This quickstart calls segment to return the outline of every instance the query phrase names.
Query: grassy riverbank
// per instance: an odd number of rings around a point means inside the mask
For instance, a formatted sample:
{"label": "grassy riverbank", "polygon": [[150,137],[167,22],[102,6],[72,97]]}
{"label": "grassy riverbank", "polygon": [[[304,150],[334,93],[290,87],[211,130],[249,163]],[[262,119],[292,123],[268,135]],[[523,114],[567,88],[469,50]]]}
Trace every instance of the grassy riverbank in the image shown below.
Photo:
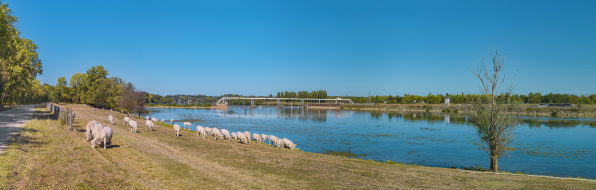
{"label": "grassy riverbank", "polygon": [[[390,104],[368,105],[355,105],[343,104],[341,109],[352,110],[384,111],[393,111],[416,112],[436,112],[459,113],[466,113],[468,109],[465,105],[461,105],[453,104],[449,106],[446,106],[442,104]],[[524,112],[524,116],[537,117],[581,117],[592,118],[596,117],[596,106],[590,105],[584,105],[580,108],[574,107],[531,107],[537,105],[525,105],[527,106]]]}
{"label": "grassy riverbank", "polygon": [[[95,113],[88,107],[70,104],[77,114],[75,125],[76,132],[69,132],[66,126],[58,126],[56,119],[48,119],[47,109],[39,109],[34,118],[12,142],[0,158],[0,189],[74,189],[85,188],[89,189],[126,188],[157,189],[262,189],[274,188],[293,189],[392,189],[413,188],[434,189],[439,188],[462,189],[596,189],[596,182],[489,174],[472,174],[453,169],[382,163],[271,147],[264,144],[252,143],[244,145],[229,141],[198,138],[194,132],[183,131],[181,137],[176,137],[173,130],[164,125],[150,132],[141,125],[138,133],[130,132],[129,128],[122,125],[123,114],[113,111],[99,110]],[[105,125],[110,114],[115,116],[113,147],[106,150],[98,148],[92,149],[84,138],[84,127],[89,120],[96,120]],[[139,123],[144,120],[136,118]]]}

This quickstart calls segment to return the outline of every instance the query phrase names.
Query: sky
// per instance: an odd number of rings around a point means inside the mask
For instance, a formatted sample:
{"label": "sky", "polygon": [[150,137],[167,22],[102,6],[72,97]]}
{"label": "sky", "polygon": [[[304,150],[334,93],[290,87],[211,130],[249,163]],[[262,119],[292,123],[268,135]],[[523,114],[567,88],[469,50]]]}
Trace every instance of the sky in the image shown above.
{"label": "sky", "polygon": [[596,92],[596,1],[358,1],[281,1],[277,0],[267,1],[150,1],[90,0],[86,1],[6,0],[18,20],[17,25],[23,36],[34,41],[40,47],[37,51],[44,71],[38,78],[41,82],[55,85],[59,76],[69,78],[77,72],[83,73],[92,66],[103,65],[109,72],[109,76],[119,77],[150,93],[163,95],[184,94],[203,94],[217,96],[224,94],[259,95],[275,94],[280,91],[325,90],[331,95],[368,96],[369,92],[373,95],[480,93],[480,82],[469,72],[484,61],[491,65],[491,52],[498,48],[502,55],[507,54],[503,71],[508,86],[515,75],[514,93],[527,94],[531,92],[552,93],[591,94]]}

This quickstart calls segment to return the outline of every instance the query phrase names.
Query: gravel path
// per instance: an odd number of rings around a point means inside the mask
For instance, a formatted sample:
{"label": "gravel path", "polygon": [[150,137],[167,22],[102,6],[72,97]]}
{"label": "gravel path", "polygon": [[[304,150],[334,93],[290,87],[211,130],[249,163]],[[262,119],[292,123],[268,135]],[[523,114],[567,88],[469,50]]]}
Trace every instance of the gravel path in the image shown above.
{"label": "gravel path", "polygon": [[0,112],[0,154],[2,154],[4,150],[7,146],[12,137],[21,131],[21,127],[26,123],[31,120],[32,115],[35,110],[35,105],[25,105],[27,106],[22,106],[18,108],[6,111]]}

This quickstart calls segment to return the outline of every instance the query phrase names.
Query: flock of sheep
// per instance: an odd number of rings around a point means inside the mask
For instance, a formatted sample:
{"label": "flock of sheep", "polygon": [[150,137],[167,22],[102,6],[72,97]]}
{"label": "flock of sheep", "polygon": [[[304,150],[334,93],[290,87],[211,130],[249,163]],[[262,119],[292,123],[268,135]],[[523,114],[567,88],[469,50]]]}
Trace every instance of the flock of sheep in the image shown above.
{"label": "flock of sheep", "polygon": [[[197,126],[197,137],[205,138],[206,135],[211,135],[216,140],[229,140],[234,139],[239,143],[246,144],[252,141],[259,142],[257,143],[265,142],[270,145],[280,148],[296,149],[296,144],[286,138],[281,139],[273,135],[258,134],[256,133],[252,134],[248,131],[243,132],[231,132],[225,129],[212,128],[208,127]],[[86,137],[88,141],[91,139],[91,146],[93,149],[97,145],[104,145],[104,150],[109,145],[111,145],[111,139],[113,135],[112,129],[110,127],[106,127],[94,120],[88,123],[86,127]],[[125,116],[123,119],[124,125],[129,126],[132,132],[138,132],[138,123],[129,117]],[[152,131],[159,119],[146,117],[145,125],[147,130]],[[180,135],[181,126],[175,123],[173,126],[176,136]],[[111,114],[107,119],[112,126],[114,122],[114,118]],[[189,122],[184,122],[182,127],[190,129],[191,123]],[[164,122],[163,118],[160,122]],[[169,122],[173,122],[172,118]]]}
{"label": "flock of sheep", "polygon": [[259,143],[269,141],[267,142],[270,146],[273,143],[276,147],[280,147],[292,149],[296,149],[296,144],[286,138],[281,139],[273,135],[268,135],[262,134],[260,135],[256,133],[252,134],[252,139],[250,131],[245,131],[244,133],[240,132],[235,132],[230,133],[227,129],[220,129],[207,127],[197,126],[197,137],[205,138],[207,134],[211,135],[216,140],[227,140],[236,139],[237,142],[244,144],[250,143],[252,140]]}
{"label": "flock of sheep", "polygon": [[[91,140],[91,147],[94,148],[98,144],[101,148],[102,143],[104,145],[104,149],[107,149],[108,144],[109,145],[111,146],[111,140],[113,135],[113,131],[112,130],[109,126],[105,127],[101,124],[95,120],[89,122],[86,126],[86,140]],[[108,118],[109,124],[113,124],[114,117],[111,114]]]}

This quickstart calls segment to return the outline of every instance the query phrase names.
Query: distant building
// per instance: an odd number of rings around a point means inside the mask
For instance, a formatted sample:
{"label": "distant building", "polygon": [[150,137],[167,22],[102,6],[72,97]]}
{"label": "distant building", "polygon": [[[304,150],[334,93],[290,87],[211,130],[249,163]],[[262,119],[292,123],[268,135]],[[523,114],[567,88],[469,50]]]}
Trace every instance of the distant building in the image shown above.
{"label": "distant building", "polygon": [[454,98],[446,97],[445,100],[445,105],[450,105],[450,101]]}

